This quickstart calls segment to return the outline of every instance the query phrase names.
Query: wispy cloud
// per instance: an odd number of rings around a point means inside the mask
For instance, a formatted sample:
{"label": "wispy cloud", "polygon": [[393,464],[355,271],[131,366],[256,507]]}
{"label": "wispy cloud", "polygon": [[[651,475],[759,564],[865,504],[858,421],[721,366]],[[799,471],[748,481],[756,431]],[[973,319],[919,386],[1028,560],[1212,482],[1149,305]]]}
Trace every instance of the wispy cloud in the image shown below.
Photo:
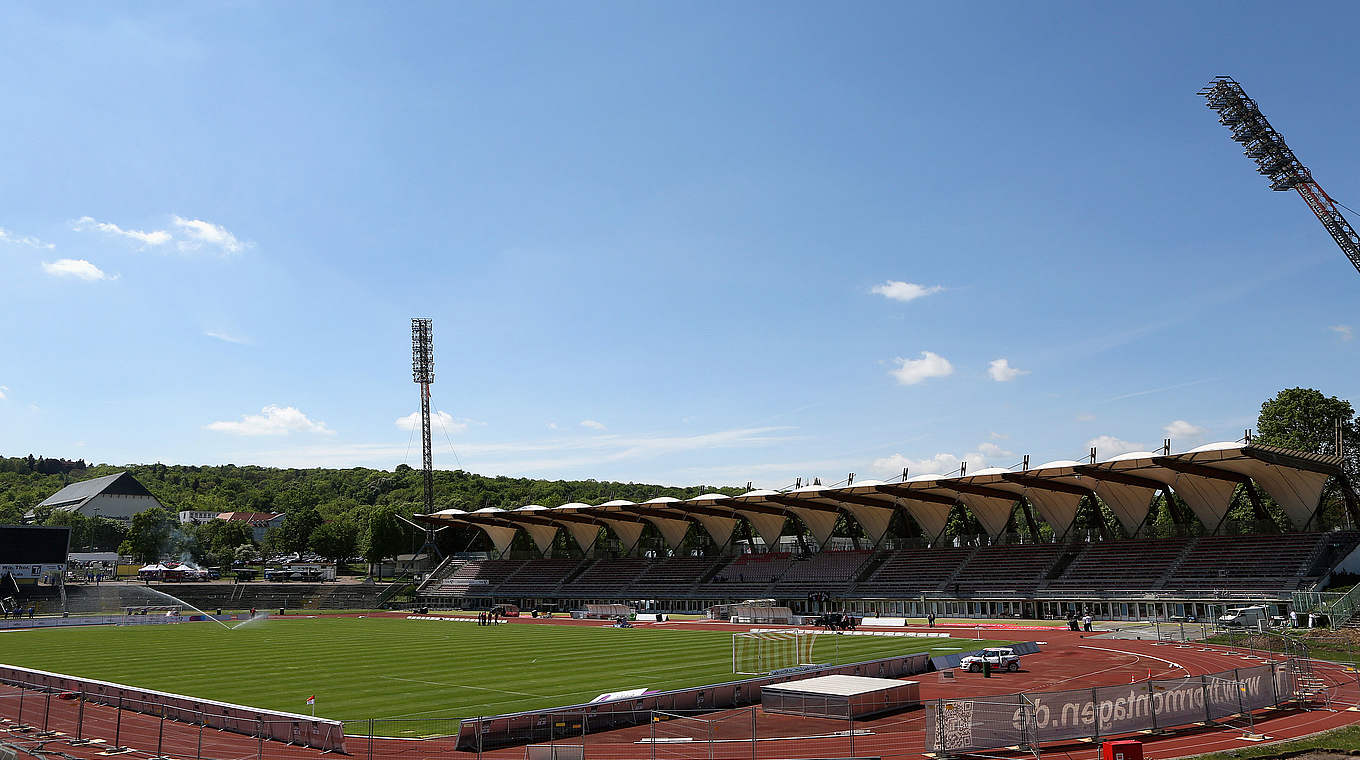
{"label": "wispy cloud", "polygon": [[83,216],[74,223],[73,230],[78,231],[95,230],[138,242],[144,245],[155,246],[162,245],[171,241],[172,236],[167,230],[157,230],[147,231],[131,229],[124,229],[115,223],[98,221],[89,216]]}
{"label": "wispy cloud", "polygon": [[226,342],[236,344],[247,345],[251,343],[250,339],[246,337],[231,334],[224,331],[214,330],[208,330],[204,332],[205,336],[214,338]]}
{"label": "wispy cloud", "polygon": [[938,293],[944,290],[943,286],[936,285],[928,286],[902,281],[889,280],[881,284],[876,285],[871,288],[871,293],[901,302],[909,302],[920,298]]}
{"label": "wispy cloud", "polygon": [[1111,402],[1148,395],[1189,387],[1213,381],[1216,378],[1203,378],[1195,380],[1177,384],[1127,393],[1119,395],[1106,399],[1106,402]]}
{"label": "wispy cloud", "polygon": [[900,385],[912,385],[920,383],[928,379],[948,376],[954,372],[953,365],[945,358],[929,351],[922,351],[920,359],[909,359],[898,357],[894,360],[898,366],[891,370],[889,374],[893,376]]}
{"label": "wispy cloud", "polygon": [[585,419],[578,424],[583,427],[595,430],[602,431],[606,430],[606,425],[598,421],[591,419]]}
{"label": "wispy cloud", "polygon": [[[616,462],[654,459],[691,451],[757,448],[798,440],[784,427],[758,427],[726,430],[683,436],[592,435],[541,440],[459,444],[458,453],[466,469],[483,474],[521,475],[525,474],[550,475],[587,468],[594,470]],[[283,450],[242,452],[237,460],[277,466],[392,466],[403,461],[408,452],[404,442],[313,445]]]}
{"label": "wispy cloud", "polygon": [[1074,417],[1075,421],[1080,422],[1091,422],[1097,419],[1094,414],[1083,412],[1085,413],[1079,413]]}
{"label": "wispy cloud", "polygon": [[[432,415],[432,425],[451,434],[465,432],[470,425],[479,425],[486,424],[464,418],[456,418],[443,410],[436,410]],[[395,425],[402,430],[410,431],[420,426],[421,416],[419,412],[414,412],[410,414],[395,420]]]}
{"label": "wispy cloud", "polygon": [[4,385],[0,385],[0,400],[4,400],[7,398],[7,394],[9,390],[9,387]]}
{"label": "wispy cloud", "polygon": [[176,249],[182,252],[194,252],[203,249],[214,250],[223,254],[235,254],[249,247],[251,243],[243,241],[223,226],[200,219],[194,219],[173,215],[171,229],[158,229],[150,230],[126,229],[115,223],[99,221],[89,216],[84,216],[72,223],[75,231],[96,231],[140,243],[144,247],[159,247],[174,242]]}
{"label": "wispy cloud", "polygon": [[45,242],[33,236],[24,236],[18,235],[0,226],[0,243],[6,243],[40,249],[50,250],[55,248],[55,244]]}
{"label": "wispy cloud", "polygon": [[988,374],[991,379],[997,382],[1008,382],[1013,380],[1022,375],[1030,374],[1030,370],[1023,370],[1010,366],[1008,359],[1004,358],[999,358],[989,362]]}
{"label": "wispy cloud", "polygon": [[244,415],[240,421],[219,421],[210,423],[204,427],[210,430],[244,436],[274,436],[285,435],[295,432],[327,434],[335,433],[322,422],[313,420],[293,406],[283,407],[275,405],[268,405],[262,409],[262,413],[257,415]]}
{"label": "wispy cloud", "polygon": [[1129,452],[1146,450],[1146,446],[1142,443],[1126,441],[1110,435],[1102,435],[1088,441],[1086,446],[1096,448],[1098,459],[1106,459],[1110,457]]}
{"label": "wispy cloud", "polygon": [[42,268],[48,275],[59,277],[72,277],[88,281],[107,280],[116,279],[117,275],[109,275],[88,260],[80,259],[59,259],[52,262],[42,262]]}
{"label": "wispy cloud", "polygon": [[1349,325],[1340,324],[1338,325],[1330,326],[1329,329],[1338,335],[1341,341],[1349,341],[1353,339],[1353,328]]}
{"label": "wispy cloud", "polygon": [[554,430],[554,431],[559,429],[559,425],[556,422],[550,421],[546,423],[546,427],[550,430]]}
{"label": "wispy cloud", "polygon": [[177,215],[173,217],[174,225],[179,228],[181,236],[176,246],[182,251],[192,251],[206,246],[215,248],[224,253],[238,253],[249,245],[241,241],[223,226],[202,220],[184,218]]}
{"label": "wispy cloud", "polygon": [[1009,465],[1008,459],[1015,457],[1014,453],[989,441],[979,443],[973,451],[960,455],[943,452],[924,458],[914,458],[898,453],[874,459],[871,464],[871,470],[884,477],[900,476],[905,468],[911,477],[927,474],[946,474],[956,472],[962,463],[967,462],[970,472],[988,466]]}
{"label": "wispy cloud", "polygon": [[1193,424],[1185,420],[1177,419],[1166,425],[1161,429],[1170,437],[1175,438],[1195,439],[1201,436],[1206,432],[1205,428]]}

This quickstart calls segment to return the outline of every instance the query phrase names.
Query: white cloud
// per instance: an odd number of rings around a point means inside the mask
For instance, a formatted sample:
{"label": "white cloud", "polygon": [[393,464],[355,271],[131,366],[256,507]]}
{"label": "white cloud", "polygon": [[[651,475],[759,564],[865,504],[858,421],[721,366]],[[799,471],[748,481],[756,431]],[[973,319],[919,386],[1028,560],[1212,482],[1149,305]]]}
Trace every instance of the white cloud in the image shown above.
{"label": "white cloud", "polygon": [[1353,328],[1349,325],[1335,325],[1328,328],[1337,334],[1342,341],[1349,341],[1353,339]]}
{"label": "white cloud", "polygon": [[[465,469],[483,474],[551,476],[584,469],[599,477],[603,468],[616,462],[653,460],[684,452],[755,448],[796,441],[795,437],[782,434],[788,427],[760,427],[727,430],[684,436],[627,436],[615,434],[556,437],[541,440],[492,443],[462,443],[457,448]],[[271,451],[252,450],[228,455],[237,461],[276,466],[301,467],[371,466],[390,467],[404,461],[409,452],[403,440],[401,444],[369,443],[318,445]]]}
{"label": "white cloud", "polygon": [[168,231],[162,230],[145,231],[129,229],[125,230],[116,224],[107,222],[100,222],[88,216],[84,216],[75,222],[73,229],[77,231],[92,229],[122,237],[139,242],[145,245],[157,246],[165,244],[171,240],[172,236]]}
{"label": "white cloud", "polygon": [[943,287],[938,285],[932,286],[927,286],[901,281],[890,280],[871,288],[871,293],[883,296],[892,300],[907,302],[943,291]]}
{"label": "white cloud", "polygon": [[989,433],[989,437],[993,440],[1003,440],[1008,438],[1010,436],[997,432],[993,431]]}
{"label": "white cloud", "polygon": [[295,407],[282,407],[275,405],[268,405],[262,409],[262,413],[258,415],[244,415],[240,421],[219,421],[208,424],[205,429],[238,435],[249,436],[284,435],[294,432],[304,432],[326,434],[334,434],[323,422],[313,420]]}
{"label": "white cloud", "polygon": [[3,400],[7,398],[7,393],[9,390],[8,386],[0,385],[0,400]]}
{"label": "white cloud", "polygon": [[1163,431],[1170,437],[1175,438],[1196,438],[1202,435],[1206,432],[1205,428],[1194,425],[1184,420],[1177,419],[1163,427]]}
{"label": "white cloud", "polygon": [[42,249],[54,249],[55,245],[51,243],[47,243],[35,237],[29,236],[19,236],[0,226],[0,242]]}
{"label": "white cloud", "polygon": [[1142,443],[1126,441],[1110,435],[1104,435],[1092,439],[1087,442],[1087,447],[1096,447],[1098,459],[1106,459],[1112,456],[1129,452],[1146,450],[1146,446]]}
{"label": "white cloud", "polygon": [[1080,413],[1075,416],[1075,420],[1078,422],[1090,422],[1096,420],[1096,415],[1089,413]]}
{"label": "white cloud", "polygon": [[991,379],[998,382],[1007,382],[1013,380],[1019,376],[1029,374],[1030,370],[1022,370],[1010,366],[1007,358],[998,358],[989,363],[988,373]]}
{"label": "white cloud", "polygon": [[606,430],[606,426],[601,422],[591,419],[582,420],[579,424],[582,427],[601,431]]}
{"label": "white cloud", "polygon": [[931,457],[923,459],[914,459],[896,453],[889,456],[875,459],[871,465],[872,469],[881,474],[890,476],[895,475],[899,476],[905,467],[911,477],[924,474],[943,474],[957,470],[961,461],[956,455],[947,453],[939,453]]}
{"label": "white cloud", "polygon": [[249,338],[234,335],[221,331],[209,330],[204,332],[204,335],[210,337],[229,343],[246,345],[251,343]]}
{"label": "white cloud", "polygon": [[42,262],[42,268],[47,274],[59,277],[74,277],[88,281],[116,279],[116,275],[110,276],[88,261],[83,259],[59,259],[53,262]]}
{"label": "white cloud", "polygon": [[[474,421],[465,419],[457,419],[448,413],[438,409],[432,415],[432,428],[436,430],[443,430],[451,434],[464,432]],[[402,430],[408,431],[418,428],[420,424],[421,416],[419,412],[414,412],[408,415],[395,420],[395,425]]]}
{"label": "white cloud", "polygon": [[986,458],[992,458],[1002,456],[1012,456],[1013,453],[991,442],[984,442],[977,445],[977,453]]}
{"label": "white cloud", "polygon": [[930,351],[922,351],[920,359],[906,359],[898,356],[895,360],[899,365],[890,371],[890,373],[901,385],[910,385],[917,384],[931,378],[949,376],[953,371],[953,366],[948,360]]}
{"label": "white cloud", "polygon": [[550,421],[546,423],[546,427],[551,430],[559,430],[559,425],[555,422]]}
{"label": "white cloud", "polygon": [[188,219],[175,215],[173,221],[187,239],[182,239],[176,244],[181,251],[192,251],[207,245],[216,247],[226,253],[238,253],[248,245],[243,243],[223,226],[196,219]]}

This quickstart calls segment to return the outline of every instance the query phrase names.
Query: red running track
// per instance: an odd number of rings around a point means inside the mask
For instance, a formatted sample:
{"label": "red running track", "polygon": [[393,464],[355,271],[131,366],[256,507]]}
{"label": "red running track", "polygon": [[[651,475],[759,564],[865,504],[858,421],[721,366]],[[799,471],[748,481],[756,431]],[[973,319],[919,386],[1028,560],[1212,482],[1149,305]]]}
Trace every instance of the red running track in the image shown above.
{"label": "red running track", "polygon": [[[915,760],[925,757],[922,709],[854,723],[855,736],[846,736],[847,722],[765,714],[747,709],[704,714],[703,731],[712,730],[717,743],[680,742],[651,744],[650,735],[695,737],[698,726],[683,720],[595,734],[562,743],[584,743],[590,760],[630,760],[638,758],[665,760],[778,760],[859,756]],[[30,691],[22,694],[23,721],[39,725],[26,731],[14,728],[20,716],[20,690],[0,686],[0,740],[40,753],[57,753],[68,758],[99,760],[117,740],[137,759],[161,756],[218,760],[319,760],[322,751],[223,732],[90,703],[69,702]],[[1141,679],[1199,675],[1262,664],[1262,660],[1217,647],[1092,638],[1067,631],[1039,629],[1034,637],[1046,642],[1041,653],[1024,657],[1024,670],[987,679],[980,674],[959,673],[952,683],[932,673],[919,676],[923,700],[1127,684]],[[1269,709],[1256,715],[1255,730],[1279,742],[1360,721],[1360,712],[1346,710],[1360,703],[1360,681],[1338,665],[1318,664],[1317,671],[1332,688],[1332,710]],[[1252,745],[1243,739],[1246,721],[1234,719],[1159,735],[1137,735],[1149,760],[1163,760]],[[364,760],[473,759],[476,754],[455,751],[452,739],[413,740],[349,737],[347,752]],[[1044,754],[1072,760],[1092,760],[1098,752],[1094,743],[1044,745]],[[663,624],[667,628],[743,630],[747,627],[698,621]],[[497,760],[520,760],[526,756],[523,746],[485,752]],[[602,625],[599,621],[522,619],[512,624]],[[75,744],[77,732],[96,744]],[[750,741],[752,715],[759,742]],[[45,711],[47,735],[40,735]],[[1002,751],[991,756],[1016,756]]]}

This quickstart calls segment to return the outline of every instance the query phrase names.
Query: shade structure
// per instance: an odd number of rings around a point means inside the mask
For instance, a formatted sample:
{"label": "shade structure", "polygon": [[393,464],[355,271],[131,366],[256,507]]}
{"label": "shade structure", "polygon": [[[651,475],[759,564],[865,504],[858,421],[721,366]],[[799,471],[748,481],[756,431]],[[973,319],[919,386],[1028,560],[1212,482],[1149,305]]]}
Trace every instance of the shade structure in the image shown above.
{"label": "shade structure", "polygon": [[746,519],[768,548],[778,545],[790,516],[802,522],[819,544],[826,545],[841,515],[857,521],[873,544],[880,543],[897,511],[911,516],[930,540],[941,537],[954,509],[968,510],[993,538],[1006,530],[1016,504],[1027,500],[1060,539],[1068,532],[1083,497],[1097,497],[1112,511],[1129,534],[1135,534],[1145,522],[1157,490],[1173,490],[1212,532],[1222,524],[1238,486],[1260,487],[1281,505],[1295,528],[1309,527],[1329,478],[1344,478],[1339,457],[1244,443],[1222,442],[1201,446],[1183,453],[1131,452],[1096,461],[1055,460],[1029,469],[988,468],[961,475],[922,474],[894,482],[867,480],[836,487],[814,485],[785,490],[755,489],[735,496],[711,492],[685,500],[663,496],[640,503],[615,499],[596,506],[574,501],[557,507],[530,505],[512,510],[485,508],[472,512],[450,509],[415,517],[424,524],[468,524],[483,530],[502,553],[519,530],[524,530],[541,551],[550,547],[558,530],[566,530],[584,551],[590,551],[604,527],[613,532],[628,550],[636,546],[647,523],[655,526],[667,546],[678,549],[692,525],[700,526],[720,545],[728,543],[740,519]]}

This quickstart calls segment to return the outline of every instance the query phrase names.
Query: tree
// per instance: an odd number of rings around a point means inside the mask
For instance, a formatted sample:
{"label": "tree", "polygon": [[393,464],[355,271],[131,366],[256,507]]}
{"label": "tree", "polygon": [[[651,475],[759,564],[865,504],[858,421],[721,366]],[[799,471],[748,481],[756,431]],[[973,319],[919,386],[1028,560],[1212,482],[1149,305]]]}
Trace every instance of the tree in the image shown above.
{"label": "tree", "polygon": [[212,519],[197,527],[196,533],[197,543],[197,555],[204,561],[217,565],[230,565],[234,559],[236,551],[242,545],[254,545],[254,537],[253,530],[249,524],[243,521]]}
{"label": "tree", "polygon": [[404,532],[395,507],[388,505],[379,505],[368,508],[364,527],[363,556],[371,564],[379,566],[378,574],[381,578],[381,564],[383,560],[390,557],[395,558],[400,552],[404,543]]}
{"label": "tree", "polygon": [[157,561],[169,547],[174,527],[174,520],[166,510],[158,507],[133,515],[126,539],[120,547],[120,553],[130,554],[135,560],[148,563]]}
{"label": "tree", "polygon": [[340,564],[357,553],[359,535],[358,526],[347,519],[339,519],[323,523],[312,531],[310,545],[311,549],[324,558],[334,561],[337,566],[337,574],[339,574]]}
{"label": "tree", "polygon": [[[1350,402],[1336,397],[1328,397],[1316,389],[1296,388],[1282,390],[1262,405],[1253,443],[1274,446],[1325,455],[1336,455],[1336,426],[1338,419],[1341,424],[1343,452],[1342,468],[1353,485],[1360,471],[1360,425]],[[1319,527],[1340,525],[1346,520],[1340,482],[1332,479],[1323,493],[1321,507],[1313,525]],[[1281,512],[1271,499],[1265,498],[1268,510],[1277,515]]]}
{"label": "tree", "polygon": [[1354,475],[1360,468],[1360,427],[1357,423],[1351,402],[1335,397],[1328,397],[1316,389],[1292,388],[1283,390],[1261,405],[1254,442],[1318,454],[1336,455],[1335,428],[1337,420],[1342,422],[1345,463],[1348,474]]}
{"label": "tree", "polygon": [[280,534],[277,541],[282,551],[301,553],[308,549],[312,532],[323,523],[323,519],[315,506],[306,506],[289,513],[282,524]]}
{"label": "tree", "polygon": [[258,551],[253,544],[243,544],[236,548],[233,554],[234,564],[239,565],[246,565],[259,560],[260,556]]}

